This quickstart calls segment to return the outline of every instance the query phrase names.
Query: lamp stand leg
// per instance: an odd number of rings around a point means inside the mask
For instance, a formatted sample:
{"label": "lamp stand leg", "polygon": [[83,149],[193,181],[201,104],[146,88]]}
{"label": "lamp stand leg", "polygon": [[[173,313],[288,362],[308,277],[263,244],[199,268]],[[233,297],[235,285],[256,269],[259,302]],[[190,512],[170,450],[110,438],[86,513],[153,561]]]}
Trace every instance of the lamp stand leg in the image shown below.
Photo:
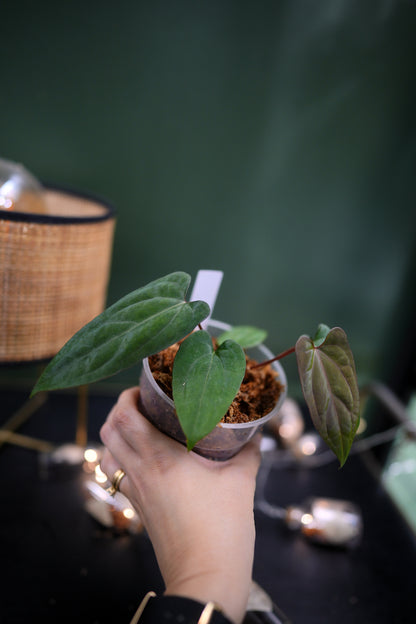
{"label": "lamp stand leg", "polygon": [[78,406],[77,413],[76,434],[75,441],[77,445],[85,448],[87,446],[88,432],[87,434],[88,411],[88,385],[83,385],[78,388]]}
{"label": "lamp stand leg", "polygon": [[[35,450],[42,452],[49,452],[55,448],[55,445],[45,441],[18,434],[16,432],[32,415],[36,411],[44,404],[48,396],[47,392],[41,392],[24,403],[0,428],[0,448],[5,444],[12,444]],[[88,385],[79,386],[77,393],[77,413],[75,443],[79,446],[86,448],[87,444],[88,434],[87,430],[88,416]]]}
{"label": "lamp stand leg", "polygon": [[39,409],[45,402],[47,398],[47,393],[43,392],[26,401],[11,417],[11,418],[4,423],[1,429],[2,433],[0,439],[0,448],[12,438],[15,431],[29,419],[35,411]]}

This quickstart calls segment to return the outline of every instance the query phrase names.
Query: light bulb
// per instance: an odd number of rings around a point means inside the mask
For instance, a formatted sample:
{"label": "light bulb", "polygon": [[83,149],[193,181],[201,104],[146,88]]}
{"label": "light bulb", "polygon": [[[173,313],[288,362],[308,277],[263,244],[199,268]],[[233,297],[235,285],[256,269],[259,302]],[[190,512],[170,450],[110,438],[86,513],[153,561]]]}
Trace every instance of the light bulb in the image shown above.
{"label": "light bulb", "polygon": [[132,506],[129,500],[120,492],[116,492],[114,496],[109,495],[105,489],[94,480],[90,479],[85,481],[85,486],[87,493],[87,498],[85,502],[85,507],[89,514],[95,518],[100,524],[108,528],[113,528],[117,533],[127,531],[131,533],[139,533],[144,530],[144,526],[139,516]]}
{"label": "light bulb", "polygon": [[279,412],[279,414],[272,418],[270,423],[270,427],[277,438],[281,441],[284,446],[289,447],[297,441],[304,431],[304,421],[301,410],[298,405],[293,399],[287,398],[284,402]]}
{"label": "light bulb", "polygon": [[299,530],[303,536],[315,542],[336,546],[355,546],[361,537],[363,526],[361,513],[358,507],[349,501],[324,498],[310,498],[300,505],[287,508],[285,522],[290,529]]}
{"label": "light bulb", "polygon": [[94,473],[95,471],[95,479],[97,482],[98,483],[103,484],[107,482],[108,481],[108,477],[107,476],[101,469],[99,465],[98,464],[95,468]]}
{"label": "light bulb", "polygon": [[83,458],[84,456],[83,470],[87,473],[92,473],[96,472],[97,464],[99,467],[102,452],[100,448],[88,447],[84,451]]}
{"label": "light bulb", "polygon": [[13,211],[26,213],[43,214],[47,213],[46,203],[43,196],[43,190],[42,186],[38,180],[20,164],[5,160],[0,158],[0,210]]}
{"label": "light bulb", "polygon": [[82,465],[84,457],[83,456],[83,449],[78,445],[70,443],[66,443],[55,448],[52,451],[39,454],[39,470],[42,478],[47,479],[53,475],[60,476],[76,474]]}
{"label": "light bulb", "polygon": [[320,436],[316,433],[306,433],[303,435],[291,445],[290,450],[293,454],[298,460],[303,460],[316,454],[322,451],[324,444]]}
{"label": "light bulb", "polygon": [[91,448],[87,448],[84,452],[84,458],[87,462],[92,463],[97,463],[98,459],[98,454],[96,450],[96,449]]}

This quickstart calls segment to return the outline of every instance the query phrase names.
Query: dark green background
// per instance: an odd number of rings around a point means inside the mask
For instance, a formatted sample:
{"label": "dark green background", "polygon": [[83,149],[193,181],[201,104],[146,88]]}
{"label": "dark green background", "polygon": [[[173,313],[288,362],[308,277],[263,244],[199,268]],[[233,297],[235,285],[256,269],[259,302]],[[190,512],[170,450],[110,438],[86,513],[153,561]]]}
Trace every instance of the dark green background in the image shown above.
{"label": "dark green background", "polygon": [[137,287],[172,270],[185,270],[194,276],[199,268],[222,268],[226,273],[214,316],[232,323],[252,323],[269,329],[268,345],[275,351],[290,347],[301,333],[313,334],[319,322],[345,327],[354,351],[361,381],[378,374],[403,288],[403,280],[415,239],[416,77],[416,3],[409,0],[302,0],[246,2],[241,0],[84,2],[2,2],[1,16],[0,156],[24,163],[39,179],[104,196],[117,207],[118,216],[108,303]]}

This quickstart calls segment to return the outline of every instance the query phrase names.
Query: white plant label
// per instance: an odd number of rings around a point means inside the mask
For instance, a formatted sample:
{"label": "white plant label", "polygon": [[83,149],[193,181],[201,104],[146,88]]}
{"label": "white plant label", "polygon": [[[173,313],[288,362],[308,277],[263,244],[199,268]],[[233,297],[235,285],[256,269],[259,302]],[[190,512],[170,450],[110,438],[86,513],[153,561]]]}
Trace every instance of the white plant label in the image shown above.
{"label": "white plant label", "polygon": [[201,324],[204,329],[212,315],[212,314],[223,277],[223,272],[215,270],[199,270],[196,277],[191,294],[190,301],[203,300],[210,306],[210,314]]}

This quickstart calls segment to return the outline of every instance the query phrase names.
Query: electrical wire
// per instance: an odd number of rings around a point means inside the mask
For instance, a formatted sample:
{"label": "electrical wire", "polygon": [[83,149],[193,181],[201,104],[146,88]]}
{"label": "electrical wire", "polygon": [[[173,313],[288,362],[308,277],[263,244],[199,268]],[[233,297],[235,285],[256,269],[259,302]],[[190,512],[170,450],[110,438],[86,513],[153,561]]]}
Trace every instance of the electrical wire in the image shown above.
{"label": "electrical wire", "polygon": [[[270,504],[266,499],[265,495],[265,491],[267,483],[271,470],[284,468],[294,466],[301,466],[309,469],[316,468],[329,464],[336,460],[335,455],[329,450],[324,451],[315,455],[305,456],[300,459],[293,454],[290,450],[273,450],[264,453],[262,463],[258,474],[256,486],[256,494],[254,508],[260,511],[271,518],[278,519],[285,519],[287,512],[286,508]],[[394,440],[398,433],[402,429],[402,425],[397,425],[382,432],[376,433],[358,440],[354,442],[350,450],[350,454],[355,454],[364,452],[384,443]]]}

